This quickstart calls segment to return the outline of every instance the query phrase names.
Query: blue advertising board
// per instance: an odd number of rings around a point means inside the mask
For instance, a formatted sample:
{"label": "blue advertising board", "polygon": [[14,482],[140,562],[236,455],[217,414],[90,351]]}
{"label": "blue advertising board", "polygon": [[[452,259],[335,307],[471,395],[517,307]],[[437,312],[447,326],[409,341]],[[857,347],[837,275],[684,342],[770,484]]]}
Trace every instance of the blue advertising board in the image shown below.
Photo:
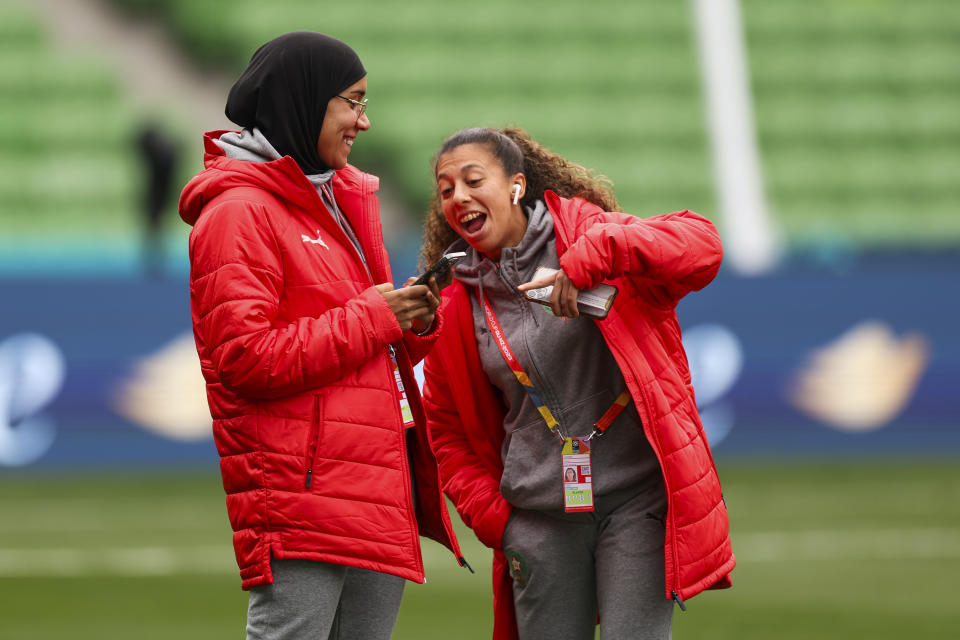
{"label": "blue advertising board", "polygon": [[[709,287],[682,300],[678,311],[705,428],[718,456],[807,456],[960,453],[960,340],[957,330],[960,313],[960,254],[895,252],[857,255],[840,262],[797,256],[770,275],[744,279],[724,270]],[[184,273],[151,280],[131,275],[116,277],[91,275],[0,278],[0,468],[128,467],[215,464],[216,459],[190,327],[188,284]],[[412,264],[396,273],[413,272]]]}
{"label": "blue advertising board", "polygon": [[[710,436],[713,407],[719,406],[714,441],[718,452],[742,454],[840,455],[960,452],[960,334],[960,253],[892,253],[854,255],[840,263],[798,257],[768,276],[741,279],[724,272],[707,288],[684,299],[678,307],[702,416]],[[700,392],[707,376],[696,377],[710,361],[709,340],[693,340],[700,322],[727,328],[738,341],[743,365],[723,396],[715,399]]]}

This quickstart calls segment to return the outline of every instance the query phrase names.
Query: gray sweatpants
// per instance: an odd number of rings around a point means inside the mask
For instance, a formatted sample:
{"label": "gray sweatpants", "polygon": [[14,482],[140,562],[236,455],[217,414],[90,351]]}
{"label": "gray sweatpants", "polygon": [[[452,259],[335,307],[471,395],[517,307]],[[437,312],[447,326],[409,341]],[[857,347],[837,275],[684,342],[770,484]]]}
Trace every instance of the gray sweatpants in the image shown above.
{"label": "gray sweatpants", "polygon": [[595,511],[587,513],[551,512],[515,509],[506,528],[503,546],[513,579],[514,600],[521,640],[593,639],[598,612],[602,640],[636,639],[665,640],[671,637],[673,602],[665,598],[664,555],[664,523],[667,501],[660,481],[656,486],[632,495],[622,493],[597,498]]}
{"label": "gray sweatpants", "polygon": [[250,588],[246,640],[342,640],[352,639],[389,640],[399,612],[405,580],[393,575],[338,565],[304,560],[273,560],[271,561],[274,579],[273,584]]}

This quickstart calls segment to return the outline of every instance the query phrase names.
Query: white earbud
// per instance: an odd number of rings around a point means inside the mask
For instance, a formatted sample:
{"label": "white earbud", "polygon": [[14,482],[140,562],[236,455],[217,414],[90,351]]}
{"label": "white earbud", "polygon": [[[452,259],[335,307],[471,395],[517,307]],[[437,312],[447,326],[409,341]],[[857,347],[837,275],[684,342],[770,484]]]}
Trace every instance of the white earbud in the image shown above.
{"label": "white earbud", "polygon": [[521,185],[519,184],[515,184],[513,190],[514,188],[514,192],[513,203],[514,205],[518,204],[519,198],[520,197]]}

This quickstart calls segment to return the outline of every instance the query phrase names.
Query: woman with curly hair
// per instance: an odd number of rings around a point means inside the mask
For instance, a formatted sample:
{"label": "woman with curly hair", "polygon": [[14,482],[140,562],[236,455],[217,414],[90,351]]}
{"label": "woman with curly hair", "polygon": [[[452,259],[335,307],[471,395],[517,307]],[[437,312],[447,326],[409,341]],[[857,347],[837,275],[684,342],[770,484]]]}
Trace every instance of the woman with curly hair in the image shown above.
{"label": "woman with curly hair", "polygon": [[[644,219],[620,212],[610,183],[537,144],[524,130],[478,128],[459,131],[445,141],[435,159],[436,194],[427,217],[422,258],[427,265],[449,250],[468,254],[455,268],[438,316],[438,341],[425,359],[425,409],[444,490],[481,541],[494,550],[494,638],[593,638],[598,616],[604,638],[670,638],[673,607],[705,589],[729,586],[734,563],[720,483],[697,411],[675,311],[678,300],[710,283],[719,268],[722,252],[719,236],[710,221],[688,210]],[[602,284],[615,286],[618,293],[606,314],[585,315],[577,296]],[[549,306],[529,303],[525,293],[550,286]]]}

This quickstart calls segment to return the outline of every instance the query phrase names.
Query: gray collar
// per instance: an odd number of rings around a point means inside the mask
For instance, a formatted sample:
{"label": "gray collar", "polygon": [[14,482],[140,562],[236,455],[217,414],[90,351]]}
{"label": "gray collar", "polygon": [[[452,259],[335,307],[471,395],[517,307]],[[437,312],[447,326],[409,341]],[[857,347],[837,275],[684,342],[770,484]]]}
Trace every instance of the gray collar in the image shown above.
{"label": "gray collar", "polygon": [[[236,132],[227,132],[214,142],[224,151],[227,157],[236,160],[252,162],[268,162],[277,160],[282,157],[257,127]],[[306,175],[307,179],[318,189],[332,178],[335,172],[332,168],[324,172]]]}

